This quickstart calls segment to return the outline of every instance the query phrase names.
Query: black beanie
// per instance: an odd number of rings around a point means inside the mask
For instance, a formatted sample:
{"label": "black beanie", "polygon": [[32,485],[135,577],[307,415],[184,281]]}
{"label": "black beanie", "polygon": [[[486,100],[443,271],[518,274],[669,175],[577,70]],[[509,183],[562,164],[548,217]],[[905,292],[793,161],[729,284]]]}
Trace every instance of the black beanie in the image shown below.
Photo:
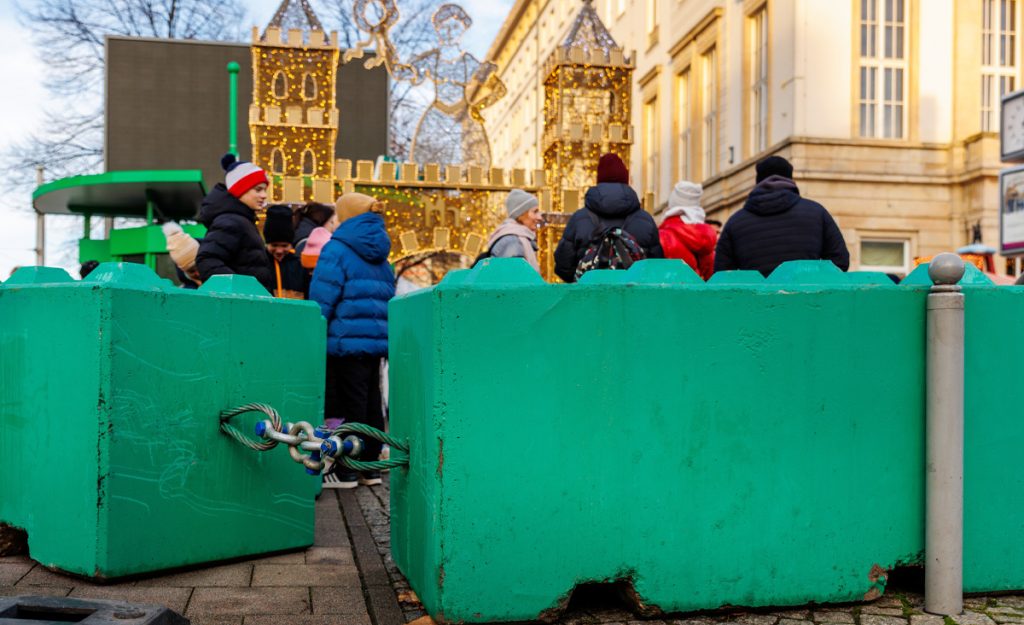
{"label": "black beanie", "polygon": [[264,240],[268,243],[286,243],[291,244],[294,238],[294,229],[292,223],[292,213],[291,208],[285,205],[272,205],[267,208],[263,231],[264,235]]}
{"label": "black beanie", "polygon": [[780,156],[770,156],[757,163],[756,168],[756,184],[771,176],[776,175],[791,179],[793,176],[793,166],[789,161]]}

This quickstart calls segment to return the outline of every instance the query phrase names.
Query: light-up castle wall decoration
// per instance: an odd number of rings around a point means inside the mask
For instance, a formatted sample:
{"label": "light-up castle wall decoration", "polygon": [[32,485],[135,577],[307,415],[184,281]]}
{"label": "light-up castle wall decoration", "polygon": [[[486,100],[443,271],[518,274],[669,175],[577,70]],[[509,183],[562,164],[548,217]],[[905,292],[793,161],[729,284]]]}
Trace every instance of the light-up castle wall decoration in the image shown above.
{"label": "light-up castle wall decoration", "polygon": [[548,184],[562,192],[554,193],[554,211],[573,210],[574,206],[563,206],[568,191],[570,205],[575,203],[572,198],[574,190],[580,194],[596,180],[596,167],[602,153],[613,152],[629,164],[632,139],[630,129],[632,73],[634,66],[608,32],[589,0],[585,0],[564,41],[549,57],[544,70],[544,125],[542,139],[543,164]]}
{"label": "light-up castle wall decoration", "polygon": [[252,162],[268,171],[272,178],[272,200],[283,200],[285,178],[309,180],[300,190],[303,200],[312,200],[316,181],[333,190],[335,145],[337,140],[339,113],[336,104],[336,82],[339,54],[338,37],[336,31],[327,35],[307,0],[284,0],[262,35],[254,27],[252,46],[253,72],[253,100],[250,107],[249,122],[253,148]]}

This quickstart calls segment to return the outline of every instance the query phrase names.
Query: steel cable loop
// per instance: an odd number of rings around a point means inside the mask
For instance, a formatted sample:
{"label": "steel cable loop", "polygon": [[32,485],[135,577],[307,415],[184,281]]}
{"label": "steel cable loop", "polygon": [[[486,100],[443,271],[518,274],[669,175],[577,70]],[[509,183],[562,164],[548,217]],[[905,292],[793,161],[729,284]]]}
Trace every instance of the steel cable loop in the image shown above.
{"label": "steel cable loop", "polygon": [[[315,428],[304,422],[295,423],[286,431],[279,414],[274,408],[266,404],[255,402],[220,412],[220,430],[248,448],[258,451],[268,451],[283,442],[289,448],[289,453],[295,461],[305,465],[309,469],[319,471],[324,466],[322,462],[300,452],[298,448],[303,440],[320,442],[315,433]],[[349,434],[357,434],[377,440],[388,445],[396,456],[386,460],[362,461],[345,456],[338,458],[342,465],[355,471],[376,471],[407,466],[409,462],[409,447],[407,443],[369,425],[358,423],[344,423],[333,431],[332,435],[342,438]],[[280,436],[267,440],[257,441],[245,435],[230,423],[234,417],[249,412],[261,412],[268,417],[272,427],[277,433],[294,439],[280,440]]]}
{"label": "steel cable loop", "polygon": [[377,440],[385,444],[389,445],[392,450],[396,450],[408,454],[409,450],[408,444],[394,437],[387,433],[365,424],[359,423],[344,423],[334,430],[333,434],[340,437],[349,433],[355,433],[364,435]]}
{"label": "steel cable loop", "polygon": [[220,416],[220,430],[251,449],[259,451],[266,451],[277,446],[279,441],[274,440],[259,442],[255,441],[247,436],[230,424],[230,420],[236,416],[249,412],[261,412],[269,418],[275,430],[280,432],[283,428],[280,416],[274,408],[265,404],[254,402],[237,407],[233,409],[221,411]]}
{"label": "steel cable loop", "polygon": [[342,465],[356,471],[376,471],[407,466],[409,462],[409,445],[387,433],[365,424],[357,423],[346,423],[334,430],[333,434],[340,437],[352,433],[358,434],[375,439],[389,446],[393,453],[398,451],[398,456],[387,460],[367,461],[361,461],[345,456],[340,458]]}

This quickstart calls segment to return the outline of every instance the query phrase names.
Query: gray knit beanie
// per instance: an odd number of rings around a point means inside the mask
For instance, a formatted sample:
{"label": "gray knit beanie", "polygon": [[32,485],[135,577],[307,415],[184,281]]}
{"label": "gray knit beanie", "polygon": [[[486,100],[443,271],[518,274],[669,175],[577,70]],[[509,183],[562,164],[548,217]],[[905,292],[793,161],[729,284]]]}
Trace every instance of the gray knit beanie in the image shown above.
{"label": "gray knit beanie", "polygon": [[516,219],[539,204],[537,197],[520,189],[513,189],[509,194],[505,202],[508,218],[512,219]]}

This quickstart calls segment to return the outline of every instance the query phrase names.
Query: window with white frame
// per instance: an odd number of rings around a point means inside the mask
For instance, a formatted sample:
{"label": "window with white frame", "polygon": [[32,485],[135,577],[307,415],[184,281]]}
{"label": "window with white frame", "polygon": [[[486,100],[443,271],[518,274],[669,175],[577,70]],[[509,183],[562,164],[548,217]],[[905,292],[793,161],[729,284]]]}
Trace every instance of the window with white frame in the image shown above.
{"label": "window with white frame", "polygon": [[705,179],[712,177],[717,173],[718,165],[718,151],[717,147],[718,135],[718,113],[717,58],[716,49],[712,47],[702,55],[701,61],[702,91],[702,135],[701,139],[702,149],[702,172]]}
{"label": "window with white frame", "polygon": [[1015,0],[982,0],[982,61],[981,84],[981,131],[999,131],[999,112],[1001,96],[1014,90],[1016,86],[1019,48],[1017,32],[1019,1]]}
{"label": "window with white frame", "polygon": [[908,273],[910,264],[909,241],[905,239],[864,238],[860,239],[860,271],[876,271],[901,275]]}
{"label": "window with white frame", "polygon": [[658,148],[658,142],[659,136],[658,127],[657,97],[646,101],[643,107],[643,140],[642,151],[644,160],[643,183],[644,192],[657,194],[659,169]]}
{"label": "window with white frame", "polygon": [[676,76],[676,104],[677,126],[678,135],[676,148],[677,176],[680,180],[692,180],[691,153],[691,76],[689,67]]}
{"label": "window with white frame", "polygon": [[749,108],[749,128],[750,154],[755,155],[767,149],[768,99],[768,36],[767,7],[763,7],[748,18],[750,63]]}
{"label": "window with white frame", "polygon": [[904,138],[906,131],[908,65],[907,60],[907,0],[861,0],[860,32],[859,103],[859,133],[860,137],[898,139]]}

